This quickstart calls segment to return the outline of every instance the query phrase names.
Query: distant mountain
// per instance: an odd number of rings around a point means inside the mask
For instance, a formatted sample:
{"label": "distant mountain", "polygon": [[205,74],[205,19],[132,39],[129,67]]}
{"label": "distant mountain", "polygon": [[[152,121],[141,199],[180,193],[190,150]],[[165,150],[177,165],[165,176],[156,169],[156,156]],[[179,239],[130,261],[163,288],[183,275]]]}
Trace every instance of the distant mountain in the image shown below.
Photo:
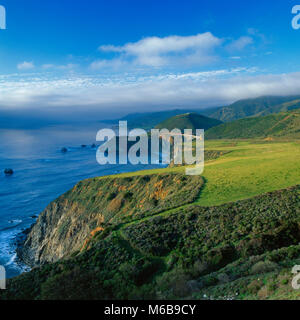
{"label": "distant mountain", "polygon": [[213,118],[218,119],[224,122],[232,121],[248,117],[255,117],[260,116],[287,111],[295,109],[300,108],[300,96],[289,96],[285,97],[273,96],[266,96],[253,99],[247,99],[238,101],[228,106],[224,107],[211,109],[212,110],[207,109],[202,112],[203,115]]}
{"label": "distant mountain", "polygon": [[221,121],[203,116],[196,113],[187,113],[183,114],[177,115],[166,120],[162,122],[156,126],[157,129],[161,129],[165,128],[169,130],[171,130],[175,128],[177,128],[181,130],[188,129],[202,129],[206,130],[215,126],[219,126],[222,122]]}
{"label": "distant mountain", "polygon": [[205,136],[206,139],[224,139],[247,138],[256,138],[279,137],[283,137],[300,138],[300,110],[295,110],[293,111],[283,112],[260,117],[255,117],[247,118],[228,123],[225,123],[206,131]]}
{"label": "distant mountain", "polygon": [[128,123],[128,127],[131,128],[142,128],[146,130],[148,130],[154,128],[157,124],[174,116],[186,113],[188,112],[201,114],[204,110],[192,109],[191,110],[185,109],[173,109],[175,110],[162,111],[158,112],[136,113],[127,115],[124,117],[118,120],[107,120],[104,122],[111,124],[117,124],[119,120],[120,121],[127,121]]}
{"label": "distant mountain", "polygon": [[146,130],[154,128],[157,124],[175,116],[187,113],[196,113],[210,118],[217,119],[223,122],[228,122],[248,117],[255,117],[268,115],[270,114],[282,112],[300,108],[300,96],[287,96],[283,97],[279,96],[266,96],[250,99],[240,100],[228,106],[222,107],[218,107],[187,109],[178,109],[163,111],[128,114],[120,119],[100,121],[112,125],[117,125],[119,121],[128,121],[128,128],[142,128]]}

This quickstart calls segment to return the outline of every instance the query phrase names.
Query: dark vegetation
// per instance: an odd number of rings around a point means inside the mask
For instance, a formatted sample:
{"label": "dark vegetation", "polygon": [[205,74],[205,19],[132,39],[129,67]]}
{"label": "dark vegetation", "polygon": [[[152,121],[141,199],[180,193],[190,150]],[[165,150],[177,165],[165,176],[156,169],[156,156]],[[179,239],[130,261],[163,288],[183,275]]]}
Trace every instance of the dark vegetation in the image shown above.
{"label": "dark vegetation", "polygon": [[74,254],[71,258],[37,268],[9,281],[7,290],[1,292],[1,299],[116,299],[177,298],[192,297],[200,299],[219,299],[254,298],[263,299],[271,297],[288,298],[296,298],[295,292],[290,285],[291,276],[290,271],[292,266],[300,262],[300,186],[266,194],[250,199],[215,207],[185,206],[176,210],[167,212],[123,225],[115,225],[96,235],[91,243],[89,250]]}
{"label": "dark vegetation", "polygon": [[220,157],[225,155],[226,154],[230,153],[230,151],[226,150],[205,150],[204,153],[205,161],[214,160],[219,158]]}

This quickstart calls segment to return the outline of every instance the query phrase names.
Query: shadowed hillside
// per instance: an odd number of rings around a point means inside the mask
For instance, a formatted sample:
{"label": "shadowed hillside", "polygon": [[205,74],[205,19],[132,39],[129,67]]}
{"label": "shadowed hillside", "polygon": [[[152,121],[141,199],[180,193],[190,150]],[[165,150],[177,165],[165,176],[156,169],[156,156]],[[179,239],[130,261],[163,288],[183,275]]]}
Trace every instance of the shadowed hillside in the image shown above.
{"label": "shadowed hillside", "polygon": [[228,106],[220,108],[216,110],[205,110],[202,114],[222,121],[227,122],[248,117],[254,117],[267,115],[269,114],[282,112],[300,108],[300,96],[291,96],[285,97],[267,96],[253,99],[247,99],[238,101]]}
{"label": "shadowed hillside", "polygon": [[177,128],[183,131],[185,129],[193,129],[191,130],[202,129],[206,130],[208,129],[218,125],[221,124],[221,121],[203,116],[200,115],[196,113],[186,113],[184,114],[178,115],[168,119],[162,122],[155,127],[158,129],[162,129],[167,128],[165,129],[171,130],[175,128]]}
{"label": "shadowed hillside", "polygon": [[300,138],[300,111],[294,110],[295,111],[283,112],[262,117],[256,117],[243,119],[228,123],[212,128],[206,132],[205,139],[217,139],[256,138],[279,137]]}
{"label": "shadowed hillside", "polygon": [[[177,115],[183,114],[189,112],[201,114],[202,110],[184,109],[173,109],[175,110],[160,111],[156,112],[140,113],[129,114],[118,120],[121,121],[127,121],[128,127],[131,128],[142,128],[146,130],[148,130],[152,129],[159,123]],[[110,124],[114,124],[117,125],[119,121],[115,120],[109,120],[107,121],[103,121]]]}

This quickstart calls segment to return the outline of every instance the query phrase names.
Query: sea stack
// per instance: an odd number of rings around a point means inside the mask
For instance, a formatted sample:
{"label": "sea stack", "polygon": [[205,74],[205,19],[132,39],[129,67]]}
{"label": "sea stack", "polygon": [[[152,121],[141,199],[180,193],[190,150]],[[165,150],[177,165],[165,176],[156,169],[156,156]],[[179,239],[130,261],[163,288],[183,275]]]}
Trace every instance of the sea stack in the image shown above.
{"label": "sea stack", "polygon": [[7,168],[4,170],[4,174],[7,176],[9,176],[13,175],[14,172],[13,169],[9,168]]}

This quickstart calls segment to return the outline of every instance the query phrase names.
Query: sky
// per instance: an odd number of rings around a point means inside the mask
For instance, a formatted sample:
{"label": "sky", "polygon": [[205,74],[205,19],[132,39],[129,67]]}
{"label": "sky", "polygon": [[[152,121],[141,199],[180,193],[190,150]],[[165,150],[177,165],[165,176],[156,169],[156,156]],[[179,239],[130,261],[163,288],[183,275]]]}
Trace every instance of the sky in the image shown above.
{"label": "sky", "polygon": [[300,30],[292,29],[292,8],[300,2],[287,0],[255,0],[249,1],[225,0],[105,0],[0,0],[0,4],[6,8],[6,30],[0,30],[0,114],[3,120],[12,115],[21,115],[28,118],[37,117],[68,119],[79,118],[107,119],[133,112],[142,112],[179,108],[203,108],[227,105],[236,100],[264,95],[287,95],[300,94]]}

